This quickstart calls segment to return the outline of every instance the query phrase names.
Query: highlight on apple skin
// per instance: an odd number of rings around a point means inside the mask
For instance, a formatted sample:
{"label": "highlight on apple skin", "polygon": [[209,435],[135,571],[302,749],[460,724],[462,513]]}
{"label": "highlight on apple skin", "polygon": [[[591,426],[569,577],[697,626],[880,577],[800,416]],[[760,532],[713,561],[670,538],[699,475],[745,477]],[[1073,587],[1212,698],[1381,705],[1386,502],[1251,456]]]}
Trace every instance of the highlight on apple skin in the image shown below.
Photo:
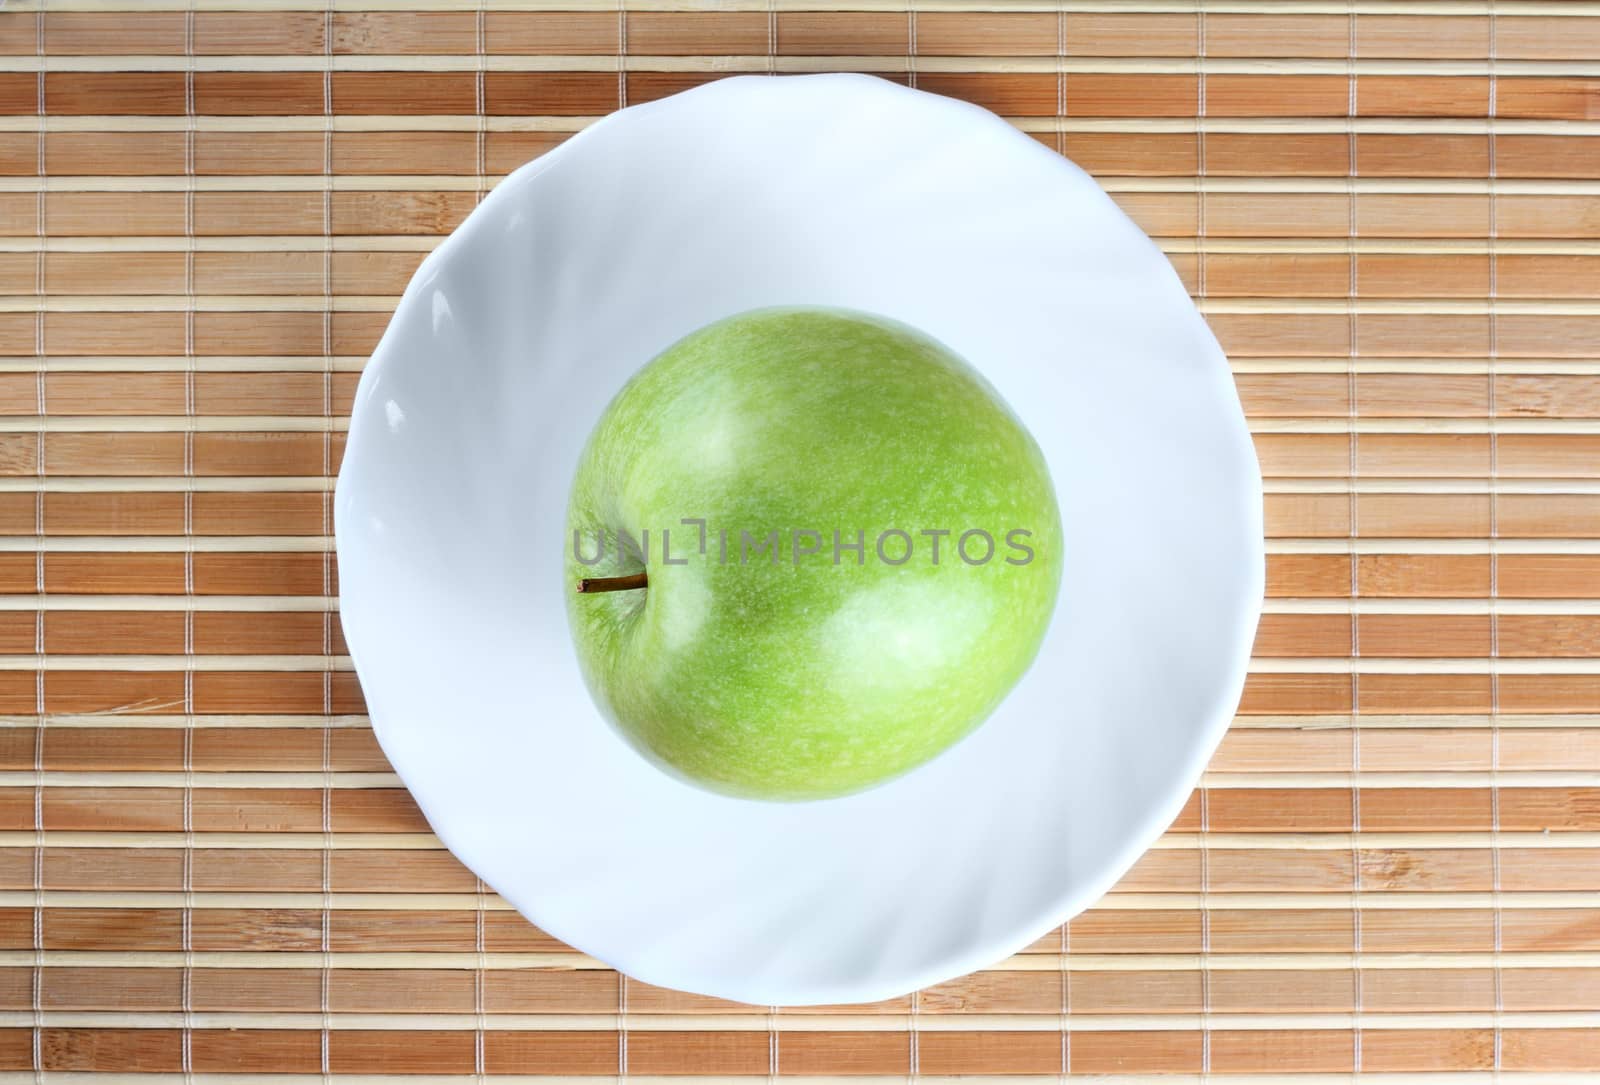
{"label": "highlight on apple skin", "polygon": [[953,351],[912,328],[879,316],[837,309],[789,307],[749,311],[708,325],[674,344],[642,368],[606,408],[582,453],[571,491],[564,549],[570,629],[584,678],[601,711],[636,748],[666,770],[714,791],[750,798],[796,800],[842,796],[881,783],[938,755],[985,720],[1032,664],[1052,615],[1060,582],[1062,534],[1054,490],[1039,447],[997,393]]}

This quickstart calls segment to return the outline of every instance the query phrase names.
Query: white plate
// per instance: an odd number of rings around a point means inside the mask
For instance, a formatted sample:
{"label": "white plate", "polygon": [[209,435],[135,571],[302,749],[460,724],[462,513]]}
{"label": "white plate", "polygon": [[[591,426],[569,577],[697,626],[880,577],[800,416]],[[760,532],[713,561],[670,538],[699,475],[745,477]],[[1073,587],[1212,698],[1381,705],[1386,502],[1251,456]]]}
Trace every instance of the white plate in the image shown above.
{"label": "white plate", "polygon": [[[382,747],[446,845],[537,926],[648,983],[761,1004],[816,1004],[884,999],[988,965],[1025,946],[1105,893],[1180,810],[1226,726],[1241,691],[1264,583],[1260,473],[1225,358],[1164,257],[1083,172],[984,110],[865,76],[733,77],[604,119],[505,180],[417,272],[360,382],[336,500],[343,622]],[[649,764],[601,720],[581,681],[563,607],[564,510],[579,450],[602,409],[635,369],[686,332],[737,311],[778,304],[833,305],[881,313],[920,328],[962,354],[996,386],[1039,440],[1059,490],[1067,558],[1058,609],[1037,662],[993,717],[954,749],[883,787],[835,801],[780,805],[722,797],[682,783]]]}

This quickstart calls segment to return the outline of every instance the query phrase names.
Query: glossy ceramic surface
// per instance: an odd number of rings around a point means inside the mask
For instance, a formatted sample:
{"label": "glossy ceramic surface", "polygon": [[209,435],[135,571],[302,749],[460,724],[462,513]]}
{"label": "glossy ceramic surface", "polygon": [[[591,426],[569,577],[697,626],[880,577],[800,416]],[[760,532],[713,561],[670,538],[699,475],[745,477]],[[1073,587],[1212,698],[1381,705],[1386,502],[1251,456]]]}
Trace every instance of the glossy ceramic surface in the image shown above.
{"label": "glossy ceramic surface", "polygon": [[[1226,361],[1163,255],[1083,172],[984,110],[863,76],[732,78],[606,118],[504,181],[418,271],[360,382],[335,505],[343,621],[381,745],[445,844],[517,908],[549,933],[649,983],[769,1005],[878,1000],[985,966],[1031,942],[1108,890],[1181,809],[1233,712],[1242,686],[1263,588],[1260,475]],[[973,363],[1012,405],[1046,453],[1061,505],[1067,561],[1058,608],[1037,662],[990,721],[947,753],[889,784],[845,799],[782,805],[722,797],[673,779],[647,762],[602,721],[582,683],[567,627],[561,573],[565,503],[577,456],[598,414],[635,369],[688,331],[740,310],[779,304],[832,305],[881,313],[925,330]]]}

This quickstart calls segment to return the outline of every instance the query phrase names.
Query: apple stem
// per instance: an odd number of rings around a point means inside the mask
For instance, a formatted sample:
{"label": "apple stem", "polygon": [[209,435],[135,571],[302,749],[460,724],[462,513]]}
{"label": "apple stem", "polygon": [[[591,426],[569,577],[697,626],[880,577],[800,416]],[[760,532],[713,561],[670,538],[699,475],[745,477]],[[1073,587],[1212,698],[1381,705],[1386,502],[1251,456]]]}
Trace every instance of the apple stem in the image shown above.
{"label": "apple stem", "polygon": [[589,594],[637,589],[647,587],[647,577],[643,571],[625,576],[580,579],[577,584],[577,593]]}

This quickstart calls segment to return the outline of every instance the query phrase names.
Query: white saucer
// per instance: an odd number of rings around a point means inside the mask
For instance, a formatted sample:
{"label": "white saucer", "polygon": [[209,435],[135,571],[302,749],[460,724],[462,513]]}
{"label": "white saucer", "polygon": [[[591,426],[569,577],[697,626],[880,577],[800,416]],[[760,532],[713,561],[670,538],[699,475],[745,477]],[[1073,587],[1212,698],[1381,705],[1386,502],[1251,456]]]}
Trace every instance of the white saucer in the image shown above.
{"label": "white saucer", "polygon": [[[336,500],[343,622],[382,747],[447,846],[541,929],[648,983],[761,1004],[816,1004],[884,999],[988,965],[1020,949],[1104,894],[1179,812],[1227,724],[1241,692],[1263,589],[1262,497],[1257,463],[1225,358],[1162,254],[1081,171],[984,110],[867,76],[736,77],[610,116],[506,179],[418,271],[360,382]],[[823,304],[878,312],[921,328],[971,361],[1006,398],[1040,442],[1059,490],[1067,559],[1057,612],[1037,662],[996,714],[973,735],[924,767],[870,792],[824,803],[772,804],[722,797],[682,783],[650,765],[601,720],[580,678],[563,607],[562,546],[567,490],[581,446],[603,407],[636,368],[686,332],[740,310],[779,304]]]}

